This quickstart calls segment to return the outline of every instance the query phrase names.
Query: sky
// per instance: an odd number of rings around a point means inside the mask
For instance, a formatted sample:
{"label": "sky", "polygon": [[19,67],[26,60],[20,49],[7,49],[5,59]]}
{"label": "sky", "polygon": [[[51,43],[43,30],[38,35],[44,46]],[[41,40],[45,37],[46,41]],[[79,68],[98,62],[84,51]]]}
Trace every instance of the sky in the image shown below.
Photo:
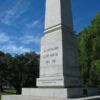
{"label": "sky", "polygon": [[[45,0],[0,0],[0,50],[6,53],[11,53],[12,55],[21,54],[27,52],[34,51],[38,53],[40,53],[40,44],[41,38],[44,34],[44,25],[45,7]],[[99,11],[100,13],[100,0],[71,0],[72,8],[73,21],[74,25],[75,34],[77,34],[85,28],[83,27],[87,27],[92,19],[96,16]]]}

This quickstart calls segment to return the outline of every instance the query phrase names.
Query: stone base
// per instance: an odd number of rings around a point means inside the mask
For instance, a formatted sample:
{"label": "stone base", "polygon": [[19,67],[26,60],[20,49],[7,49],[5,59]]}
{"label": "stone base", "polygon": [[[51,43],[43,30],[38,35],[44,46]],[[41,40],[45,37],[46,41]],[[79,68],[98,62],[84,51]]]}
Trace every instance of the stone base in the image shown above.
{"label": "stone base", "polygon": [[59,86],[59,88],[63,87],[61,88],[68,87],[82,87],[83,85],[83,80],[80,78],[71,77],[61,76],[58,77],[58,76],[54,77],[48,77],[38,78],[37,81],[37,87],[41,87],[39,88],[44,87],[42,88],[49,87],[51,88],[52,87],[58,88]]}
{"label": "stone base", "polygon": [[[98,96],[84,97],[83,92],[83,88],[23,88],[22,91],[22,95],[16,95],[18,96],[14,95],[6,96],[2,96],[1,100],[100,100],[100,96]],[[87,92],[87,94],[88,96],[91,95],[95,95],[97,93],[96,88],[92,88],[92,89],[89,88]]]}
{"label": "stone base", "polygon": [[47,98],[43,97],[45,98],[41,97],[37,97],[31,96],[19,95],[16,96],[14,95],[10,96],[2,96],[2,99],[0,100],[68,100],[66,99],[53,98]]}
{"label": "stone base", "polygon": [[61,100],[63,99],[72,98],[83,97],[83,88],[36,88],[32,89],[34,88],[29,89],[27,88],[28,89],[24,88],[22,90],[22,95],[31,95],[35,97],[39,97],[52,98],[61,98]]}
{"label": "stone base", "polygon": [[87,95],[89,96],[98,95],[99,93],[98,92],[98,88],[88,88],[87,91]]}
{"label": "stone base", "polygon": [[41,97],[43,98],[40,97],[28,96],[21,95],[23,96],[16,96],[12,95],[14,96],[2,96],[1,100],[100,100],[100,96],[93,96],[89,97],[79,98],[68,99],[54,98],[45,98]]}

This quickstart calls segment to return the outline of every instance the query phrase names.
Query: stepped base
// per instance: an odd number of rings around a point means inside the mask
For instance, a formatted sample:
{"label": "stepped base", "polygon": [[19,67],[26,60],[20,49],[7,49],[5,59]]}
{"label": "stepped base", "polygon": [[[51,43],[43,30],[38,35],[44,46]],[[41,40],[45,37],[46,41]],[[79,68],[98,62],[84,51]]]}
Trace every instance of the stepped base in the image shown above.
{"label": "stepped base", "polygon": [[87,97],[81,98],[77,98],[73,99],[75,98],[71,99],[67,99],[55,98],[44,98],[31,96],[27,96],[21,95],[23,96],[2,96],[2,99],[0,100],[100,100],[100,96]]}
{"label": "stepped base", "polygon": [[22,95],[31,95],[35,97],[39,97],[54,98],[59,98],[63,99],[66,98],[67,99],[68,98],[72,98],[83,97],[83,88],[38,88],[30,89],[26,88],[28,89],[23,88],[22,91]]}
{"label": "stepped base", "polygon": [[[2,96],[2,99],[0,100],[100,100],[100,96],[89,97],[81,98],[84,97],[83,92],[83,88],[23,88],[22,91],[22,95],[13,96],[9,95],[11,96]],[[88,97],[90,95],[95,95],[97,94],[97,90],[94,88],[90,88],[92,89],[88,89],[87,93]]]}

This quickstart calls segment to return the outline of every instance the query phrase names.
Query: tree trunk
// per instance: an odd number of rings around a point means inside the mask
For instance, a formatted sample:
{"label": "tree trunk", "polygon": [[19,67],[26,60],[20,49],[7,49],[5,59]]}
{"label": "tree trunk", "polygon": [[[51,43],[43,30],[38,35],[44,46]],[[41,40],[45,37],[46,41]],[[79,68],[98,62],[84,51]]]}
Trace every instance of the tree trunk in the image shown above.
{"label": "tree trunk", "polygon": [[21,94],[21,87],[17,87],[19,88],[16,88],[16,94]]}
{"label": "tree trunk", "polygon": [[3,88],[0,84],[0,92],[3,92]]}

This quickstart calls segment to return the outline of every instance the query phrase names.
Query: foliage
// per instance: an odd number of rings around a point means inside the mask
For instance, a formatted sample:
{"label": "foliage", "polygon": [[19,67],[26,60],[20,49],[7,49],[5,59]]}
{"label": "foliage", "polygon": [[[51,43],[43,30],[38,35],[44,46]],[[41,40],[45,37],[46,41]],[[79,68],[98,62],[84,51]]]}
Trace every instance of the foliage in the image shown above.
{"label": "foliage", "polygon": [[80,60],[81,72],[81,76],[84,78],[85,84],[88,84],[88,86],[96,86],[100,83],[98,83],[100,79],[100,74],[99,76],[100,70],[100,12],[91,22],[91,24],[80,33],[78,37],[78,44],[79,48]]}
{"label": "foliage", "polygon": [[6,85],[7,83],[7,79],[8,69],[7,71],[8,68],[5,57],[6,55],[2,52],[0,52],[0,91],[3,92],[3,85]]}
{"label": "foliage", "polygon": [[[38,77],[39,65],[39,55],[38,55],[34,52],[27,53],[25,54],[17,55],[14,57],[13,58],[10,54],[6,53],[8,54],[4,54],[2,51],[0,54],[4,55],[2,56],[0,56],[0,66],[1,70],[0,71],[0,83],[1,83],[2,80],[2,85],[0,84],[2,86],[5,85],[13,86],[17,91],[17,94],[20,94],[21,92],[21,88],[24,87],[36,87],[36,78]],[[3,84],[6,82],[7,82],[7,84]]]}

